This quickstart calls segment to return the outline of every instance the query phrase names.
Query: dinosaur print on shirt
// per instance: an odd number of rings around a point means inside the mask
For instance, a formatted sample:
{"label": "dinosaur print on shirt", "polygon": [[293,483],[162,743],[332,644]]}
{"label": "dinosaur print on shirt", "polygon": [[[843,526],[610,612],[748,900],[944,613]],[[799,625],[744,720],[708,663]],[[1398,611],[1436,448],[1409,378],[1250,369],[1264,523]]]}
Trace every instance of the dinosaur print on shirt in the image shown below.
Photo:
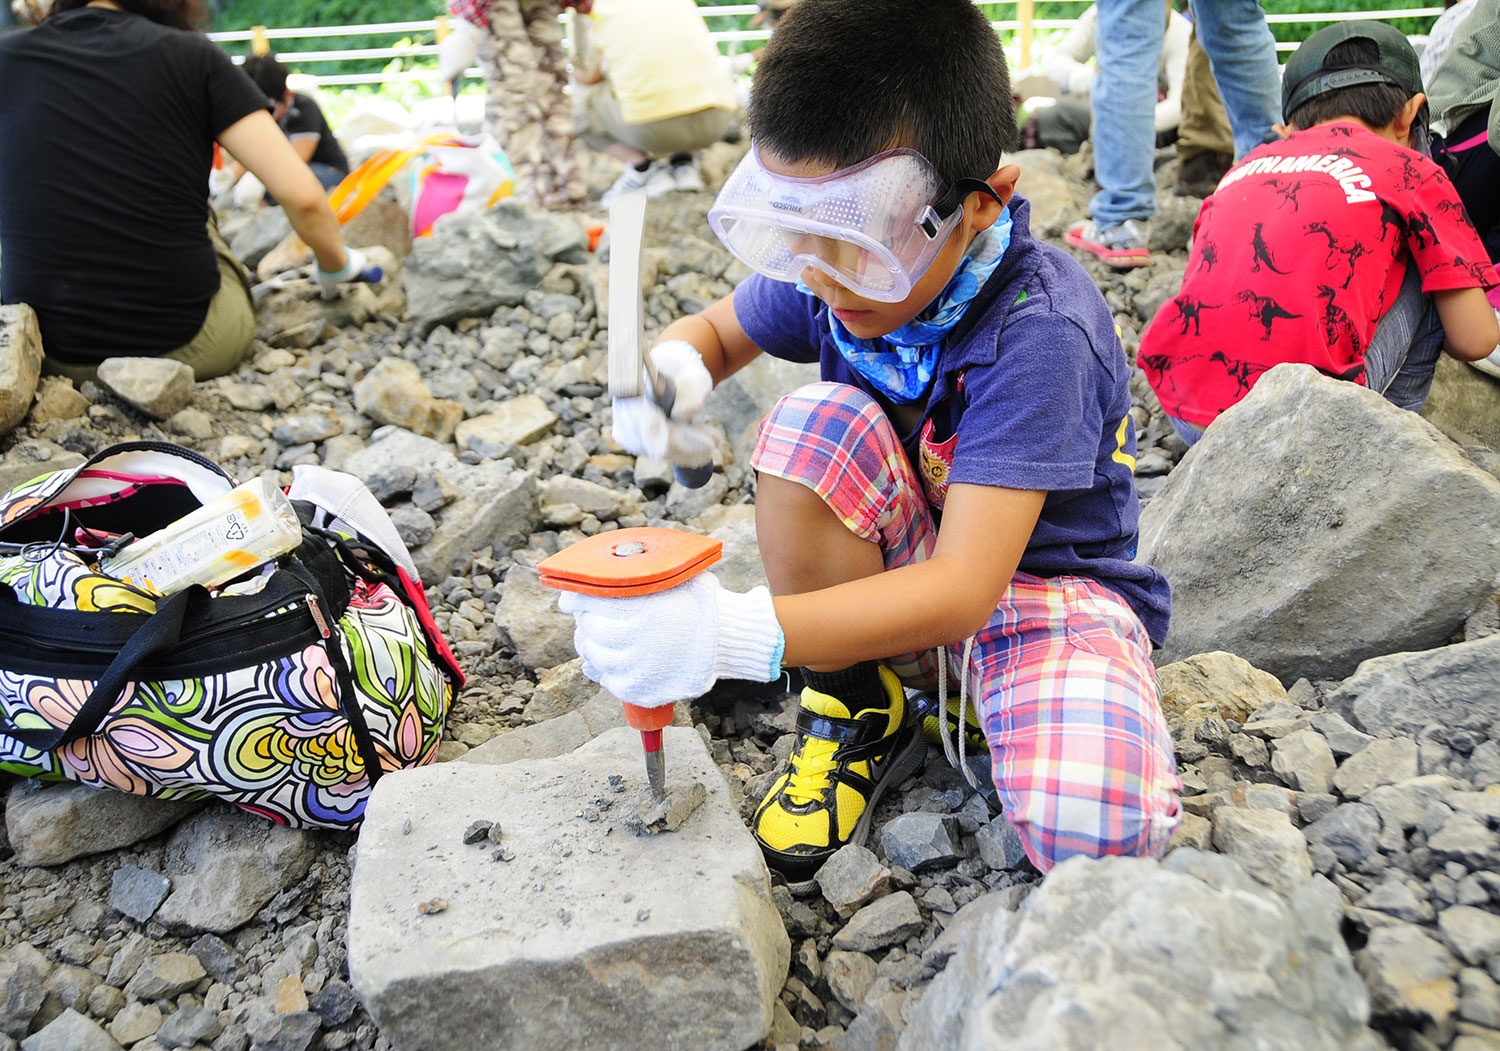
{"label": "dinosaur print on shirt", "polygon": [[1417,267],[1425,293],[1500,283],[1446,175],[1429,158],[1384,139],[1352,121],[1312,127],[1255,149],[1227,174],[1201,208],[1195,227],[1193,248],[1180,292],[1159,310],[1142,335],[1137,360],[1167,413],[1202,427],[1246,394],[1266,371],[1282,362],[1306,362],[1331,377],[1364,383],[1364,357],[1377,324],[1396,299],[1408,267]]}

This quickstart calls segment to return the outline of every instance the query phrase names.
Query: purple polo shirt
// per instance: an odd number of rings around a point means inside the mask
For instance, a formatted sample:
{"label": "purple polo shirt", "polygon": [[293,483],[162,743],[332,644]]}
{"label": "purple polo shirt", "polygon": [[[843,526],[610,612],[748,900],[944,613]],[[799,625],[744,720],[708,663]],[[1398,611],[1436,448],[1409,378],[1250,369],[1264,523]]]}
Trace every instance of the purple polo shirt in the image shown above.
{"label": "purple polo shirt", "polygon": [[[1136,611],[1155,644],[1164,641],[1169,620],[1170,592],[1165,578],[1154,568],[1135,563],[1139,508],[1133,481],[1135,438],[1128,387],[1130,371],[1104,299],[1081,266],[1064,251],[1036,240],[1029,231],[1029,205],[1019,194],[1011,200],[1012,238],[1000,265],[946,339],[921,423],[900,439],[939,516],[947,484],[962,483],[1047,491],[1044,507],[1017,568],[1037,577],[1077,575],[1093,578],[1118,593]],[[789,284],[754,274],[737,287],[734,300],[737,319],[750,339],[764,352],[788,360],[820,363],[822,379],[859,387],[888,409],[890,403],[842,358],[829,333],[827,306]]]}

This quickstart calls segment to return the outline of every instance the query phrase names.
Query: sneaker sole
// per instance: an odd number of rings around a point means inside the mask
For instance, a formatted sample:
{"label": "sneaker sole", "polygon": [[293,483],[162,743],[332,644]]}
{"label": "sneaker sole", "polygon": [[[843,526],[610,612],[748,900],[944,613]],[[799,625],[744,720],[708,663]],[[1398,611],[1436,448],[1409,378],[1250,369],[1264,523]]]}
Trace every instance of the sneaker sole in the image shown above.
{"label": "sneaker sole", "polygon": [[[927,742],[916,725],[909,727],[911,735],[909,740],[892,759],[890,767],[874,788],[861,817],[857,823],[847,843],[863,846],[868,836],[873,815],[878,804],[890,788],[901,783],[924,765],[927,751]],[[807,880],[787,883],[788,890],[795,896],[807,896],[818,888],[815,875]]]}
{"label": "sneaker sole", "polygon": [[1500,379],[1500,364],[1488,357],[1468,362],[1468,364],[1477,370],[1487,375],[1496,379]]}
{"label": "sneaker sole", "polygon": [[1064,242],[1072,247],[1087,251],[1100,259],[1107,265],[1115,269],[1128,269],[1150,265],[1149,248],[1113,250],[1075,236],[1070,231],[1064,234]]}

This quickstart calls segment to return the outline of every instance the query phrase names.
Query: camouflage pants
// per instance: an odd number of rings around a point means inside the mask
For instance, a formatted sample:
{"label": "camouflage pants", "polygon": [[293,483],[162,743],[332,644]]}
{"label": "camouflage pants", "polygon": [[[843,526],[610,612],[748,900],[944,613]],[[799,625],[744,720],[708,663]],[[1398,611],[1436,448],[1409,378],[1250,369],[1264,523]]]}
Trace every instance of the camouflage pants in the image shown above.
{"label": "camouflage pants", "polygon": [[556,0],[496,0],[488,12],[490,36],[480,52],[487,74],[486,122],[515,167],[515,195],[526,202],[554,210],[579,210],[587,204],[586,186],[576,158],[571,107],[564,93],[568,78]]}

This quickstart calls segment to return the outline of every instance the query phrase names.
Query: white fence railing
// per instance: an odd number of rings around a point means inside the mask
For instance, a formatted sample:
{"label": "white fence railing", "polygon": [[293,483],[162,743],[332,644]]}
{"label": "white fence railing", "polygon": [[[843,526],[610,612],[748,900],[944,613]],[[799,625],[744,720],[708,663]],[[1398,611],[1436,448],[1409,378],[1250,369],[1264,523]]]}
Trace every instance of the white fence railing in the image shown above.
{"label": "white fence railing", "polygon": [[[387,35],[401,37],[433,32],[440,41],[450,29],[447,18],[339,26],[303,27],[268,27],[208,33],[209,38],[222,43],[250,43],[253,54],[272,50],[272,41]],[[431,58],[438,53],[438,44],[411,43],[382,47],[283,52],[279,55],[292,67],[302,64],[400,58]],[[1033,0],[1014,0],[1017,18],[992,20],[991,24],[1002,36],[1015,35],[1008,48],[1019,60],[1019,67],[1030,66],[1033,37],[1035,31],[1066,30],[1076,23],[1074,19],[1032,18]],[[1435,17],[1443,12],[1442,6],[1365,11],[1267,14],[1269,24],[1320,24],[1351,20]],[[759,45],[770,37],[769,29],[713,29],[714,20],[752,14],[759,10],[754,3],[699,8],[716,43]],[[434,64],[432,68],[385,72],[320,75],[313,78],[321,87],[420,81],[435,82],[440,78]],[[1278,51],[1295,51],[1297,42],[1277,42]],[[1013,6],[1009,4],[977,2],[983,7]],[[479,69],[469,69],[465,76],[480,77]],[[1066,0],[1085,6],[1092,0]]]}

